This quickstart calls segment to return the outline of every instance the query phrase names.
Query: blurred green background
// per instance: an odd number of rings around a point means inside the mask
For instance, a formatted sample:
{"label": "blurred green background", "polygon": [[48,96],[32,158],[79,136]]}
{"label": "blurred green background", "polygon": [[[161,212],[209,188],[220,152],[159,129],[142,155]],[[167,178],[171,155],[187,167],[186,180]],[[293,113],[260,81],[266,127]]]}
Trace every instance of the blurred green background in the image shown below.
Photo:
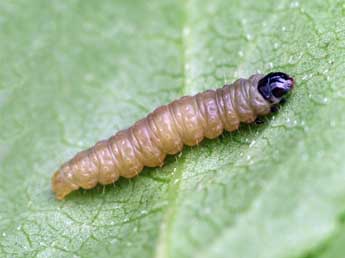
{"label": "blurred green background", "polygon": [[[0,8],[0,257],[170,257],[291,258],[342,258],[345,252],[345,84],[345,3],[337,0],[295,1],[251,0],[128,1],[122,0],[50,0],[1,0]],[[294,93],[280,112],[267,118],[265,125],[244,126],[234,134],[226,133],[217,140],[206,141],[197,147],[185,149],[182,154],[168,159],[164,168],[147,169],[137,178],[130,180],[122,179],[114,185],[74,193],[61,203],[55,200],[50,187],[50,177],[59,165],[78,152],[130,125],[156,107],[180,96],[219,87],[239,77],[246,77],[258,71],[264,73],[278,70],[294,75],[297,83]]]}

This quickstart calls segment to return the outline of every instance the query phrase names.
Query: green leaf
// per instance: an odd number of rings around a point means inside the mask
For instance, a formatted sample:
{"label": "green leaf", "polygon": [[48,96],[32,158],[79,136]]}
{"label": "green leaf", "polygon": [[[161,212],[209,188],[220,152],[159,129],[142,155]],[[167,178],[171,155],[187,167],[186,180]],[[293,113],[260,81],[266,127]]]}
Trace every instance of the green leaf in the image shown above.
{"label": "green leaf", "polygon": [[[342,1],[332,0],[298,1],[234,0],[147,1],[35,0],[3,0],[0,6],[0,257],[187,257],[280,258],[342,258],[345,251],[345,158],[345,74],[345,6]],[[237,133],[226,133],[217,140],[205,141],[195,148],[186,148],[181,155],[170,157],[163,168],[147,169],[137,178],[130,180],[122,179],[113,185],[74,193],[62,202],[56,201],[50,187],[50,177],[59,165],[78,152],[130,125],[158,106],[186,94],[192,94],[206,89],[219,87],[239,77],[246,77],[258,71],[265,72],[278,70],[294,75],[297,83],[295,91],[278,113],[268,117],[264,125],[243,126]]]}

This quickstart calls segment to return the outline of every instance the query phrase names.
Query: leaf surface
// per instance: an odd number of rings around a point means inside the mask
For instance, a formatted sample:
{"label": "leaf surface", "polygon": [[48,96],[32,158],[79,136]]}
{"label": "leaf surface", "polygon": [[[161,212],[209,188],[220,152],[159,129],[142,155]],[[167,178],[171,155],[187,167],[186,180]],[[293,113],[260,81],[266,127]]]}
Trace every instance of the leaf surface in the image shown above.
{"label": "leaf surface", "polygon": [[[200,0],[180,1],[82,1],[5,0],[0,3],[0,136],[0,257],[152,257],[311,258],[342,257],[344,252],[345,170],[345,89],[344,85],[345,57],[345,5],[340,1],[251,1]],[[264,125],[243,126],[237,133],[226,133],[216,140],[206,141],[194,148],[185,148],[183,154],[168,158],[163,168],[147,169],[137,178],[130,180],[122,179],[114,185],[74,193],[63,202],[56,201],[50,189],[50,177],[59,165],[78,152],[130,125],[157,107],[183,95],[219,87],[240,77],[246,77],[258,71],[264,73],[277,70],[292,74],[297,82],[295,91],[278,113],[268,117]]]}

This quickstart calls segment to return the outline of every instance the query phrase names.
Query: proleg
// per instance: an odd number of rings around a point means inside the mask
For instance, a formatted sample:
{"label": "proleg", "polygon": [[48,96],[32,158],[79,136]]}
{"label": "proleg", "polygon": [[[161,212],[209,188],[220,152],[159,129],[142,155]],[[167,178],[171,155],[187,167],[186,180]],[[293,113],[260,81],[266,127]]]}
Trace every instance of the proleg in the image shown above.
{"label": "proleg", "polygon": [[260,116],[269,114],[272,108],[281,102],[288,93],[293,89],[294,81],[289,75],[279,72],[274,72],[266,75],[258,74],[253,75],[247,79],[239,79],[230,85],[214,90],[210,90],[191,96],[185,96],[169,104],[159,107],[143,119],[138,121],[130,128],[120,131],[108,139],[99,142],[91,148],[81,152],[60,167],[54,174],[52,178],[52,189],[57,199],[62,200],[71,192],[80,188],[90,189],[99,184],[105,185],[113,183],[120,177],[131,178],[139,174],[145,166],[150,167],[162,166],[166,155],[172,155],[180,152],[184,145],[195,146],[205,138],[212,139],[222,134],[224,130],[231,132],[237,130],[241,123],[252,123]]}

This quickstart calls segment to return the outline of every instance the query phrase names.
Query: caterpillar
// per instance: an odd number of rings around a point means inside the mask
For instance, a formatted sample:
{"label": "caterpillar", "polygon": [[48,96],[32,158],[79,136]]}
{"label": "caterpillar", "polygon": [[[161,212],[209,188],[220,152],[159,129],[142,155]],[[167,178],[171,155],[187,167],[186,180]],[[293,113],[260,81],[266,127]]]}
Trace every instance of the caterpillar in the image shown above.
{"label": "caterpillar", "polygon": [[294,83],[293,77],[281,72],[274,72],[266,75],[255,74],[246,79],[239,79],[230,85],[214,90],[210,90],[191,96],[185,96],[166,105],[161,106],[156,109],[145,118],[136,122],[132,127],[120,131],[113,136],[106,140],[100,141],[94,146],[79,153],[69,161],[62,165],[52,177],[52,189],[58,200],[62,200],[71,192],[80,188],[90,189],[99,184],[106,185],[117,181],[119,177],[131,178],[139,174],[144,166],[149,167],[162,166],[166,156],[180,153],[184,145],[195,146],[205,138],[212,139],[222,134],[224,130],[231,132],[239,128],[240,123],[252,123],[260,116],[269,114],[273,108],[283,100],[285,95],[293,89]]}

